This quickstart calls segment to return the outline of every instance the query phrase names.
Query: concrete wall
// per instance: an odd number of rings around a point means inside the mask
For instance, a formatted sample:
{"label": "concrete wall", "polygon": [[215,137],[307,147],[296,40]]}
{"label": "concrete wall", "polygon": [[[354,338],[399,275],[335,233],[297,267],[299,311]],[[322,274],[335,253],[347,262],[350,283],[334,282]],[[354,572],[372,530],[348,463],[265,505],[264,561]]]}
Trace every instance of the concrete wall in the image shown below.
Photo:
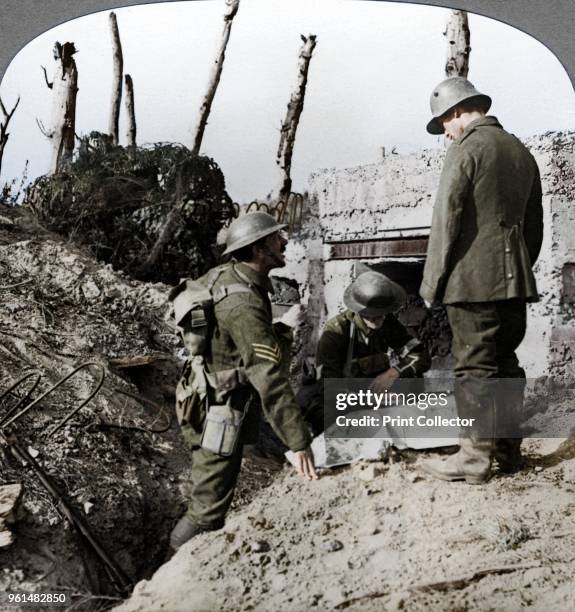
{"label": "concrete wall", "polygon": [[[288,266],[280,273],[299,282],[305,322],[307,354],[314,354],[319,329],[325,320],[342,309],[341,300],[345,286],[352,280],[355,260],[330,260],[328,243],[427,234],[427,229],[413,229],[430,226],[433,205],[444,155],[444,151],[423,151],[410,155],[387,155],[380,163],[345,169],[325,169],[311,174],[304,218],[304,231],[293,240],[288,252]],[[528,333],[518,353],[529,377],[551,376],[562,382],[575,382],[575,305],[562,299],[562,271],[565,264],[575,261],[575,132],[563,133],[549,133],[527,139],[526,144],[535,156],[541,171],[544,197],[545,225],[544,241],[540,258],[534,268],[542,301],[529,306]],[[382,263],[390,258],[363,260],[367,264]]]}

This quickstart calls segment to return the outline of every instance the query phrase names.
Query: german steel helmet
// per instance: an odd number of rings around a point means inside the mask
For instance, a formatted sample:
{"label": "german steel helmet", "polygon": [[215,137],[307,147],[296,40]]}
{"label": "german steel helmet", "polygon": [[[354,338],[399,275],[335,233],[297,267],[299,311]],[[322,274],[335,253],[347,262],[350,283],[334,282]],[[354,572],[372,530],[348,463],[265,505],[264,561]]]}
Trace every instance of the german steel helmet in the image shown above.
{"label": "german steel helmet", "polygon": [[261,211],[249,213],[242,215],[233,221],[229,227],[226,239],[226,248],[223,254],[228,254],[251,244],[262,238],[286,227],[286,224],[280,224],[269,214]]}
{"label": "german steel helmet", "polygon": [[361,273],[349,287],[345,290],[343,299],[345,306],[354,312],[367,317],[378,317],[393,311],[400,307],[406,299],[406,292],[402,287],[381,273],[374,271]]}
{"label": "german steel helmet", "polygon": [[481,105],[486,113],[490,109],[491,103],[490,97],[477,91],[473,84],[464,77],[452,77],[443,81],[435,87],[430,97],[430,107],[433,118],[427,125],[427,131],[432,134],[443,134],[444,130],[438,118],[458,104],[466,100],[473,98],[477,98],[477,102]]}

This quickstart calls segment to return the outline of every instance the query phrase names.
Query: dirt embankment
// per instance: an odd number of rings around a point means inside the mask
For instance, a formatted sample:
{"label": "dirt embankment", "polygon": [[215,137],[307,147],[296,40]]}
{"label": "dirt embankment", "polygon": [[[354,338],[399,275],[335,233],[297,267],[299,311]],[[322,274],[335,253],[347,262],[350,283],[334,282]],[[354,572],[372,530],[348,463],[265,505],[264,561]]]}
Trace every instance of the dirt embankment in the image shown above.
{"label": "dirt embankment", "polygon": [[[0,206],[0,394],[26,374],[35,371],[42,377],[30,399],[35,399],[79,365],[87,361],[99,364],[82,370],[19,419],[5,431],[32,454],[74,506],[90,524],[97,538],[132,580],[150,574],[162,560],[168,531],[183,507],[180,476],[185,476],[186,454],[174,425],[170,427],[174,382],[178,371],[172,331],[164,320],[167,286],[138,283],[87,257],[58,238],[34,226],[21,211]],[[0,484],[23,483],[23,498],[13,527],[15,543],[0,550],[0,586],[3,590],[66,591],[77,602],[99,593],[114,594],[100,563],[87,551],[30,468],[24,466],[4,447],[0,452]],[[96,385],[103,369],[105,377],[103,386],[94,399],[57,432],[50,434],[51,427],[82,402]],[[33,376],[1,401],[1,419],[33,384]]]}
{"label": "dirt embankment", "polygon": [[170,562],[159,569],[151,581],[138,584],[131,599],[118,608],[121,612],[216,610],[414,610],[518,610],[573,609],[575,601],[571,580],[575,566],[575,448],[567,442],[557,451],[558,440],[526,442],[531,464],[517,476],[496,476],[483,486],[434,481],[417,473],[417,462],[423,458],[412,451],[390,464],[374,463],[326,472],[317,483],[300,481],[288,468],[255,502],[230,517],[223,531],[202,535],[184,546]]}
{"label": "dirt embankment", "polygon": [[[23,210],[0,206],[0,396],[26,373],[37,372],[42,378],[25,406],[81,364],[95,361],[45,398],[4,431],[30,452],[44,471],[53,477],[57,487],[88,523],[99,542],[132,582],[150,576],[164,561],[170,529],[183,512],[189,481],[190,458],[173,416],[174,390],[180,368],[179,345],[165,316],[168,285],[137,282],[90,257],[61,238],[38,227]],[[0,521],[0,576],[0,589],[30,592],[65,592],[75,609],[106,609],[123,598],[112,586],[101,562],[88,550],[31,469],[15,459],[7,448],[0,445],[0,486],[20,482],[23,493],[18,509],[7,527]],[[233,507],[248,503],[261,486],[271,482],[271,469],[253,465],[246,459],[243,478]],[[0,421],[34,384],[35,375],[0,400]],[[86,398],[97,385],[102,369],[106,375],[100,392],[60,430],[51,435],[51,428]]]}

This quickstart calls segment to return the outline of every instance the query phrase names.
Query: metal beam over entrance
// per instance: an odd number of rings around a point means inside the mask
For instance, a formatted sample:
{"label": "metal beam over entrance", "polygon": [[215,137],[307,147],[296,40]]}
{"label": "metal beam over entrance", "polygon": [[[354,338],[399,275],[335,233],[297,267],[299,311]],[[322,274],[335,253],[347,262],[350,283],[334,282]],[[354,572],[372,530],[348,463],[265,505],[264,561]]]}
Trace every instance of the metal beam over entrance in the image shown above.
{"label": "metal beam over entrance", "polygon": [[428,237],[416,236],[414,237],[398,237],[381,239],[349,241],[333,243],[327,243],[329,247],[329,259],[365,259],[383,257],[426,257],[428,242]]}

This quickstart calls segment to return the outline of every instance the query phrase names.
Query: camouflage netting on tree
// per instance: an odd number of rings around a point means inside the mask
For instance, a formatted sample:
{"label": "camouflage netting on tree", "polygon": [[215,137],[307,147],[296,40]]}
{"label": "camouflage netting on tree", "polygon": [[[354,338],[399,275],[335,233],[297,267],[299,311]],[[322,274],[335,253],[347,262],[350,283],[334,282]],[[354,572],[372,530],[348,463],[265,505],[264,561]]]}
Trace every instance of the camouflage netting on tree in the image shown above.
{"label": "camouflage netting on tree", "polygon": [[[29,189],[23,205],[29,207],[42,225],[67,237],[89,249],[92,254],[137,278],[174,283],[181,277],[201,275],[217,261],[216,237],[219,230],[236,214],[234,205],[225,188],[225,179],[217,164],[208,157],[194,155],[182,145],[166,143],[132,149],[111,145],[105,135],[94,133],[82,139],[77,157],[66,174],[40,177]],[[152,269],[144,272],[142,267],[160,234],[167,216],[177,200],[182,205],[176,230],[163,249],[159,259]]]}

